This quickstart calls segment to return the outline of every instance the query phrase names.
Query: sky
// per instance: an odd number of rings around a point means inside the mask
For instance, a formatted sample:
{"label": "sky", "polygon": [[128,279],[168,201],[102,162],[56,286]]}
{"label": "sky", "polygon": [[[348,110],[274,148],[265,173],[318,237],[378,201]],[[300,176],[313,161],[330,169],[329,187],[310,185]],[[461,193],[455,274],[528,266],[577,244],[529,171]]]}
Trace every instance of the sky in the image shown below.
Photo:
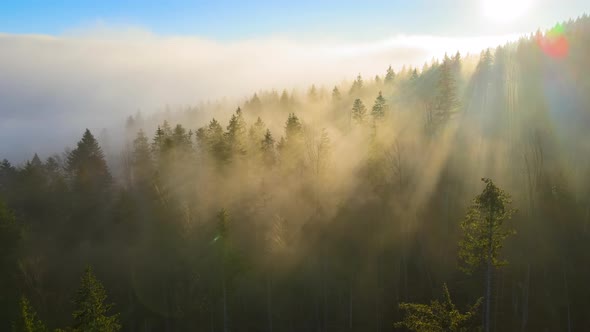
{"label": "sky", "polygon": [[396,69],[409,65],[421,68],[424,63],[447,53],[477,54],[483,49],[500,45],[541,28],[546,30],[558,22],[590,12],[588,0],[559,1],[555,0],[377,0],[355,1],[342,0],[256,1],[151,1],[96,0],[56,1],[2,0],[0,13],[0,157],[22,162],[37,152],[43,156],[62,151],[65,146],[73,146],[86,127],[95,132],[122,125],[126,117],[138,110],[148,114],[167,105],[182,106],[225,97],[239,99],[264,89],[305,88],[313,83],[330,88],[344,80],[351,80],[359,73],[368,78],[383,74],[390,64]]}
{"label": "sky", "polygon": [[[139,0],[128,1],[122,0],[79,0],[59,1],[3,0],[0,12],[0,32],[16,34],[37,34],[60,35],[102,24],[110,26],[138,26],[162,36],[195,36],[216,40],[235,40],[272,37],[309,38],[325,38],[345,40],[376,39],[397,34],[433,34],[447,36],[474,36],[529,32],[561,20],[577,16],[590,8],[587,0],[533,0],[525,18],[499,24],[487,19],[482,9],[486,0],[376,0],[354,1],[347,0],[249,1],[233,1],[225,0],[209,1],[171,0],[167,1]],[[500,3],[510,3],[514,7],[524,0],[488,0]]]}

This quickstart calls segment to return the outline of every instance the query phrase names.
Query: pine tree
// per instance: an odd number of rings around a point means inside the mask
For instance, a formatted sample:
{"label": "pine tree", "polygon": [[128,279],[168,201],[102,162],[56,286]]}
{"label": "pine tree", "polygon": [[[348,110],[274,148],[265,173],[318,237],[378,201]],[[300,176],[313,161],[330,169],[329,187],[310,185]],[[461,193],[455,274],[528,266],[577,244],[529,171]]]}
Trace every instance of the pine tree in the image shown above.
{"label": "pine tree", "polygon": [[263,161],[267,167],[269,167],[275,164],[276,160],[275,141],[271,134],[270,130],[267,129],[266,133],[263,140],[261,142],[261,146]]}
{"label": "pine tree", "polygon": [[451,114],[453,113],[458,106],[458,103],[456,87],[456,83],[452,67],[452,62],[446,55],[443,63],[440,67],[440,78],[438,84],[438,93],[436,99],[436,110],[437,122],[439,125],[443,124],[450,119]]}
{"label": "pine tree", "polygon": [[313,83],[308,92],[308,98],[311,102],[315,102],[318,100],[318,96],[317,89],[315,85]]}
{"label": "pine tree", "polygon": [[260,99],[257,94],[258,93],[255,93],[252,98],[248,101],[247,106],[248,109],[253,111],[254,112],[260,111],[262,108],[262,103]]}
{"label": "pine tree", "polygon": [[219,162],[225,162],[228,158],[228,148],[226,140],[226,135],[224,135],[223,129],[216,119],[212,119],[207,127],[203,127],[198,130],[196,135],[199,148],[205,153],[212,157]]}
{"label": "pine tree", "polygon": [[147,136],[146,136],[141,128],[138,132],[136,137],[133,142],[132,168],[133,174],[133,179],[135,184],[139,184],[144,185],[148,183],[153,173],[153,161]]}
{"label": "pine tree", "polygon": [[477,316],[478,309],[481,304],[481,298],[472,306],[465,313],[461,313],[452,302],[449,291],[445,283],[443,286],[443,301],[435,300],[431,301],[430,305],[425,304],[401,303],[398,307],[407,314],[404,320],[395,324],[395,327],[402,328],[417,332],[466,332],[473,331],[473,318]]}
{"label": "pine tree", "polygon": [[291,143],[295,144],[301,140],[303,132],[302,129],[302,125],[298,117],[294,113],[290,113],[285,126],[285,137],[287,144],[291,144]]}
{"label": "pine tree", "polygon": [[361,124],[365,123],[366,117],[366,108],[362,101],[359,99],[355,99],[352,109],[352,115],[351,113],[352,118],[357,124]]}
{"label": "pine tree", "polygon": [[387,107],[385,99],[382,95],[381,91],[380,91],[378,96],[375,101],[374,105],[373,105],[371,114],[374,120],[377,121],[381,120],[385,117],[387,109]]}
{"label": "pine tree", "polygon": [[386,75],[384,81],[385,84],[389,85],[393,84],[396,75],[391,66],[389,66],[387,70]]}
{"label": "pine tree", "polygon": [[26,297],[22,296],[20,301],[19,308],[19,316],[17,320],[13,326],[13,332],[44,332],[48,331],[48,330],[41,320],[37,316],[37,314]]}
{"label": "pine tree", "polygon": [[99,192],[104,191],[110,186],[112,179],[110,174],[102,151],[97,141],[87,128],[82,138],[78,143],[77,146],[68,156],[67,165],[68,170],[72,177],[74,186],[78,189],[84,192]]}
{"label": "pine tree", "polygon": [[357,95],[361,93],[363,86],[363,80],[361,75],[359,73],[356,79],[353,83],[349,92],[350,95]]}
{"label": "pine tree", "polygon": [[87,267],[81,279],[81,283],[74,300],[75,308],[73,314],[74,322],[74,330],[82,332],[115,332],[121,329],[118,319],[118,314],[108,316],[108,312],[112,309],[113,305],[105,303],[107,296],[103,286],[95,276],[91,268]]}
{"label": "pine tree", "polygon": [[339,90],[336,86],[333,88],[332,95],[332,102],[336,103],[341,101],[341,95]]}
{"label": "pine tree", "polygon": [[469,274],[480,268],[485,268],[486,272],[485,317],[485,331],[489,332],[491,324],[490,318],[491,304],[491,292],[493,272],[494,268],[507,264],[499,258],[500,251],[506,238],[514,232],[504,226],[504,222],[510,219],[514,211],[511,207],[510,196],[494,184],[491,179],[483,178],[485,185],[483,192],[475,197],[461,225],[463,233],[463,238],[460,243],[459,257],[463,264],[462,269]]}
{"label": "pine tree", "polygon": [[0,313],[0,327],[4,326],[8,328],[14,319],[13,313],[6,309],[14,305],[18,300],[19,295],[16,290],[18,283],[16,271],[18,271],[18,249],[23,238],[21,225],[17,221],[13,212],[7,208],[0,198],[0,272],[0,287],[1,291],[0,302],[0,308],[4,308]]}
{"label": "pine tree", "polygon": [[283,111],[289,111],[291,106],[291,101],[288,94],[287,90],[283,90],[283,91],[281,95],[279,103]]}
{"label": "pine tree", "polygon": [[184,153],[188,153],[192,148],[192,131],[187,131],[181,124],[177,124],[174,129],[171,137],[173,148],[178,150]]}
{"label": "pine tree", "polygon": [[264,138],[266,125],[260,117],[258,117],[255,123],[251,125],[249,131],[248,136],[249,134],[250,141],[254,143],[252,145],[257,147],[259,142]]}
{"label": "pine tree", "polygon": [[227,127],[226,137],[226,141],[229,149],[229,153],[233,155],[242,155],[246,153],[247,126],[242,113],[242,111],[239,107],[236,111],[232,116]]}

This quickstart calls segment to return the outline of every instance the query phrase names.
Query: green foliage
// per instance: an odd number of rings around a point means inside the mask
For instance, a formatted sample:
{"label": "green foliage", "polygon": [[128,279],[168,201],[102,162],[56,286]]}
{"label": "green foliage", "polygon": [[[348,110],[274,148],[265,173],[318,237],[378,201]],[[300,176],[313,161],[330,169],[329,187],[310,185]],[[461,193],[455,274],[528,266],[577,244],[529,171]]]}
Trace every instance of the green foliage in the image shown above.
{"label": "green foliage", "polygon": [[379,121],[383,119],[386,115],[387,107],[385,99],[382,95],[381,91],[380,91],[378,96],[375,101],[374,105],[373,105],[371,114],[373,118],[375,121]]}
{"label": "green foliage", "polygon": [[17,320],[13,326],[13,332],[44,332],[49,331],[44,324],[37,316],[37,314],[26,297],[22,296],[20,301],[19,312],[19,316]]}
{"label": "green foliage", "polygon": [[261,148],[263,156],[263,163],[269,167],[275,164],[276,158],[275,141],[270,131],[268,128],[261,143]]}
{"label": "green foliage", "polygon": [[386,75],[384,81],[385,84],[390,85],[394,82],[396,75],[391,66],[389,66],[386,72]]}
{"label": "green foliage", "polygon": [[73,179],[75,186],[83,191],[96,192],[106,190],[112,181],[103,153],[97,141],[87,128],[82,138],[78,143],[77,146],[68,156],[67,167]]}
{"label": "green foliage", "polygon": [[442,124],[449,120],[453,112],[455,112],[459,105],[458,102],[456,80],[453,70],[453,64],[451,59],[446,56],[440,68],[440,76],[437,89],[438,93],[435,101],[436,117],[436,121],[438,125]]}
{"label": "green foliage", "polygon": [[359,99],[355,99],[352,109],[352,118],[357,124],[361,124],[365,123],[366,119],[366,108],[362,101]]}
{"label": "green foliage", "polygon": [[223,130],[220,124],[216,119],[212,119],[208,126],[199,129],[196,134],[199,147],[200,147],[201,151],[208,155],[218,162],[222,163],[228,160],[229,156],[229,151]]}
{"label": "green foliage", "polygon": [[504,240],[510,235],[514,234],[514,231],[505,227],[504,222],[510,219],[515,210],[511,208],[511,203],[510,196],[501,189],[496,186],[491,179],[484,178],[485,187],[481,194],[476,196],[464,219],[461,224],[461,228],[463,232],[463,238],[460,243],[460,247],[459,256],[463,264],[462,268],[469,273],[481,267],[489,261],[496,267],[506,263],[499,258],[499,253],[502,247]]}
{"label": "green foliage", "polygon": [[227,147],[229,149],[228,153],[231,155],[244,155],[246,152],[247,126],[243,116],[242,110],[238,106],[238,108],[232,116],[227,127],[226,137]]}
{"label": "green foliage", "polygon": [[149,182],[153,172],[153,161],[147,136],[145,134],[143,130],[139,130],[135,139],[134,138],[133,146],[132,165],[131,165],[133,173],[134,182],[139,185],[144,185]]}
{"label": "green foliage", "polygon": [[395,324],[396,328],[405,328],[411,331],[422,332],[465,332],[474,331],[473,318],[477,316],[482,300],[481,298],[464,313],[460,312],[452,302],[449,291],[445,283],[443,286],[443,301],[435,300],[428,304],[400,303],[399,308],[406,313],[404,320]]}
{"label": "green foliage", "polygon": [[91,268],[87,267],[81,279],[81,282],[74,301],[75,309],[73,313],[73,317],[75,322],[73,327],[75,331],[86,332],[115,332],[121,329],[118,318],[119,314],[109,315],[108,313],[114,305],[105,303],[107,299],[106,291],[101,283],[95,276]]}

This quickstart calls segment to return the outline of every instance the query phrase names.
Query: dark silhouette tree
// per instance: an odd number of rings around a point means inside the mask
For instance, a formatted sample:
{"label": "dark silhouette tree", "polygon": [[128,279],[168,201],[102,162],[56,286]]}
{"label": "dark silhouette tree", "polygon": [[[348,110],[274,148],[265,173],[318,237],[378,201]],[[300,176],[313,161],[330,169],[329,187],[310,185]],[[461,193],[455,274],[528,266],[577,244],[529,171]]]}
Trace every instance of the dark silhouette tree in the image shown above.
{"label": "dark silhouette tree", "polygon": [[83,193],[102,193],[109,189],[112,182],[112,178],[107,166],[103,153],[97,141],[87,128],[82,138],[78,143],[77,147],[68,155],[67,166],[69,172],[75,189]]}

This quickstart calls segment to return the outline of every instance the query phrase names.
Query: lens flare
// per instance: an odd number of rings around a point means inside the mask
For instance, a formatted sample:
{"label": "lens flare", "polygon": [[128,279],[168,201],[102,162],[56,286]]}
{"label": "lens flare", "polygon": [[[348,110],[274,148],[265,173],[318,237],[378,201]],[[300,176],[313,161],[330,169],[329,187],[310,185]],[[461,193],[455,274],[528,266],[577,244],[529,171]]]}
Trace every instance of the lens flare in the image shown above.
{"label": "lens flare", "polygon": [[558,25],[552,29],[544,35],[537,37],[537,43],[544,53],[553,58],[560,59],[567,57],[569,50],[569,43],[564,33],[564,29],[562,25]]}

